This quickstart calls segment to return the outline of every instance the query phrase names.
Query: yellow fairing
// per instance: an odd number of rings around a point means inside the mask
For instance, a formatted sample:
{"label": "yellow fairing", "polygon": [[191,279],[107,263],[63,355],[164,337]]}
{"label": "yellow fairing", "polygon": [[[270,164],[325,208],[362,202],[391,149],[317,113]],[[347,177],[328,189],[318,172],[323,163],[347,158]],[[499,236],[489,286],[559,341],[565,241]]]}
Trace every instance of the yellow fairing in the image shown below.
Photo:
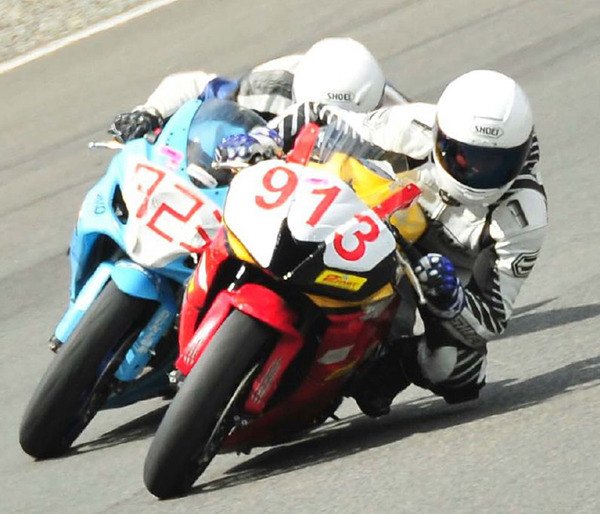
{"label": "yellow fairing", "polygon": [[227,228],[227,240],[231,250],[236,257],[241,260],[252,264],[256,264],[255,259],[251,255],[246,248],[232,232]]}
{"label": "yellow fairing", "polygon": [[190,294],[195,290],[194,276],[191,276],[189,280],[187,286],[187,293]]}
{"label": "yellow fairing", "polygon": [[418,240],[423,234],[427,226],[426,220],[422,210],[419,205],[415,203],[407,209],[395,211],[389,218],[390,223],[397,229],[403,238],[412,243]]}
{"label": "yellow fairing", "polygon": [[353,301],[339,300],[324,296],[305,293],[317,306],[327,309],[334,309],[356,307],[371,304],[375,302],[389,297],[393,295],[394,291],[390,283],[385,285],[385,286],[368,297],[360,301]]}
{"label": "yellow fairing", "polygon": [[[414,181],[410,171],[398,174],[395,181],[381,176],[364,165],[356,159],[342,153],[334,154],[328,162],[323,164],[309,163],[310,167],[326,169],[339,177],[353,188],[357,195],[371,208],[377,206],[401,188]],[[424,232],[427,225],[425,217],[419,205],[415,203],[407,209],[398,210],[390,216],[389,221],[407,241],[413,242],[419,239]]]}

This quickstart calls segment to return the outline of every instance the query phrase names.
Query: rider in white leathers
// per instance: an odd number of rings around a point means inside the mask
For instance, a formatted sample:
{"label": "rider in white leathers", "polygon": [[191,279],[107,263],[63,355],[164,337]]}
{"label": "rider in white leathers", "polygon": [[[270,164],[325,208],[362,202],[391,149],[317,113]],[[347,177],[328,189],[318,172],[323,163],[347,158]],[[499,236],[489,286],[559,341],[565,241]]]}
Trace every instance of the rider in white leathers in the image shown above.
{"label": "rider in white leathers", "polygon": [[[451,403],[476,398],[485,381],[487,341],[503,332],[512,313],[517,295],[533,267],[543,243],[547,222],[546,196],[538,169],[539,149],[529,100],[520,86],[508,77],[496,72],[480,70],[463,75],[448,85],[436,105],[417,104],[372,113],[365,122],[364,136],[384,149],[405,153],[424,162],[417,170],[417,180],[429,193],[421,196],[420,203],[428,219],[428,230],[417,246],[429,255],[423,258],[417,271],[428,295],[428,308],[420,310],[425,323],[425,337],[389,352],[398,356],[406,375],[412,381],[442,395]],[[386,412],[393,397],[404,385],[400,382],[385,384],[384,369],[378,369],[381,378],[371,392],[366,388],[356,396],[360,406],[374,415]],[[395,337],[407,329],[406,321],[399,317],[394,330]],[[432,254],[443,255],[448,261]]]}
{"label": "rider in white leathers", "polygon": [[[416,180],[425,190],[419,201],[428,220],[428,229],[416,246],[424,255],[416,269],[427,299],[427,307],[418,309],[424,325],[425,336],[409,337],[415,324],[415,306],[406,302],[396,318],[387,351],[353,393],[362,411],[374,417],[387,413],[394,396],[411,382],[431,390],[451,403],[475,399],[485,382],[487,341],[503,332],[510,317],[519,291],[532,270],[543,242],[547,223],[546,195],[536,165],[539,160],[539,149],[533,125],[531,108],[526,94],[514,80],[498,72],[479,70],[462,75],[448,85],[436,105],[419,103],[381,109],[367,114],[350,113],[313,104],[294,106],[283,116],[270,122],[289,141],[303,124],[312,121],[344,124],[389,154],[402,154],[409,157]],[[235,153],[226,148],[222,155]]]}
{"label": "rider in white leathers", "polygon": [[305,54],[291,55],[269,61],[256,67],[237,81],[222,78],[214,74],[201,71],[178,73],[166,77],[144,103],[129,112],[120,114],[115,118],[112,131],[120,140],[125,141],[139,137],[162,126],[164,119],[169,118],[185,101],[203,96],[208,97],[214,96],[236,100],[240,105],[254,110],[267,120],[281,114],[294,103],[311,101],[337,106],[351,111],[368,112],[379,107],[403,104],[409,101],[387,82],[378,63],[369,50],[360,43],[350,38],[326,38],[314,44]]}

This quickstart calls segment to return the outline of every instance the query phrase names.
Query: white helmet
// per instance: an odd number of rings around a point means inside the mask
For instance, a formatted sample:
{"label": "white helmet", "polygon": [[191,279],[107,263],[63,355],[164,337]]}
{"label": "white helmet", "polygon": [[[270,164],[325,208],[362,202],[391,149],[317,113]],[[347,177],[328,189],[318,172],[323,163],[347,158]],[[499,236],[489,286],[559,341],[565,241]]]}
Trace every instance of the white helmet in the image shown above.
{"label": "white helmet", "polygon": [[385,84],[384,74],[373,55],[361,43],[349,38],[326,38],[314,44],[301,59],[293,81],[293,95],[296,102],[312,101],[338,106],[345,109],[363,112],[371,111],[377,108],[382,98]]}
{"label": "white helmet", "polygon": [[488,205],[498,200],[508,189],[522,168],[530,149],[533,126],[532,112],[526,93],[514,80],[498,72],[486,70],[475,70],[460,76],[448,85],[438,101],[436,122],[434,160],[437,166],[436,181],[441,190],[455,200],[466,205]]}

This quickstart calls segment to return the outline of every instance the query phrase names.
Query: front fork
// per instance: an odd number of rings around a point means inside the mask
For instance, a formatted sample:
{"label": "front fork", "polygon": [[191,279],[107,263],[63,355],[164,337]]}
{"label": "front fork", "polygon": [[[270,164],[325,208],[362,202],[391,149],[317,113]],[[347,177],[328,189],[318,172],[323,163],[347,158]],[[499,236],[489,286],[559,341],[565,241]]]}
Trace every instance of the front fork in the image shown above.
{"label": "front fork", "polygon": [[148,323],[140,333],[128,351],[120,366],[116,372],[115,377],[120,380],[126,382],[135,380],[141,373],[151,358],[155,353],[154,349],[162,338],[174,325],[176,313],[172,308],[161,303]]}

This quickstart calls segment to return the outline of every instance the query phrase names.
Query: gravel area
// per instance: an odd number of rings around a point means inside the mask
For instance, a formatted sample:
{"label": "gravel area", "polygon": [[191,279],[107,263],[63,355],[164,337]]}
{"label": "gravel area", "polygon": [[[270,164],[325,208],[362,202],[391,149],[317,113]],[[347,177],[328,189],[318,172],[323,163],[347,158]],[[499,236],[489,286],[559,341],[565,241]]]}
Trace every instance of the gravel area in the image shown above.
{"label": "gravel area", "polygon": [[147,2],[147,0],[0,0],[0,63],[72,33]]}

